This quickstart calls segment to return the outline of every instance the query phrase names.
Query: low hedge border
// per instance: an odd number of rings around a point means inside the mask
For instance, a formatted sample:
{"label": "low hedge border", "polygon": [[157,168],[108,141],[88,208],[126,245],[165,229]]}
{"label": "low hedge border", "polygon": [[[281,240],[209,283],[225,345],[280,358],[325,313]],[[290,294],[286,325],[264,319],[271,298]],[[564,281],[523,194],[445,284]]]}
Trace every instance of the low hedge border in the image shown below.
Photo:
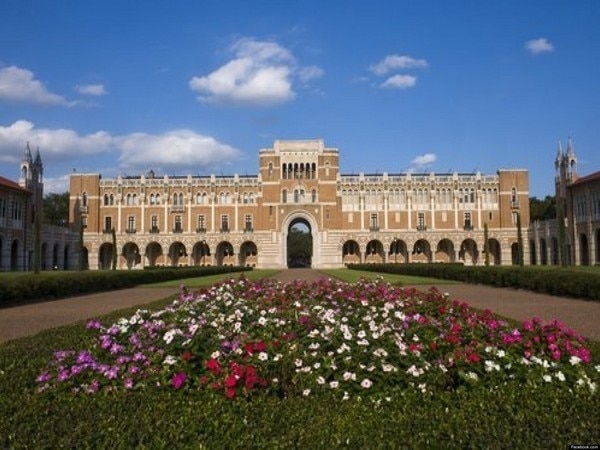
{"label": "low hedge border", "polygon": [[202,267],[164,268],[153,270],[107,271],[57,272],[44,272],[37,274],[30,273],[6,274],[0,277],[0,307],[13,306],[21,304],[55,299],[79,295],[133,287],[141,284],[229,273],[252,270],[248,267],[228,266],[204,266]]}
{"label": "low hedge border", "polygon": [[346,267],[350,269],[386,273],[430,277],[434,278],[455,280],[473,284],[481,284],[527,290],[559,296],[600,301],[600,271],[597,273],[565,268],[496,266],[465,266],[461,264],[350,264]]}

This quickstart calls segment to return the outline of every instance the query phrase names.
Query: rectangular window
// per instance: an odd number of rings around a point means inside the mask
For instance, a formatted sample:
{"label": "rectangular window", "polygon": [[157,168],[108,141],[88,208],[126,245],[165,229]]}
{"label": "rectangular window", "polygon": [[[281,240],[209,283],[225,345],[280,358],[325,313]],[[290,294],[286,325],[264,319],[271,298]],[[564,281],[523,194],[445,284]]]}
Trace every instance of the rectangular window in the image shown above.
{"label": "rectangular window", "polygon": [[488,212],[488,220],[492,221],[493,219],[493,214],[490,210],[490,212]]}
{"label": "rectangular window", "polygon": [[105,218],[104,231],[106,232],[110,232],[112,229],[112,217],[110,216],[106,216]]}
{"label": "rectangular window", "polygon": [[197,216],[197,231],[200,232],[206,232],[205,217],[206,216],[202,214]]}
{"label": "rectangular window", "polygon": [[174,232],[179,233],[183,231],[182,226],[182,219],[180,215],[176,215],[174,221]]}
{"label": "rectangular window", "polygon": [[246,215],[245,218],[245,230],[246,232],[250,232],[253,231],[253,226],[252,215]]}
{"label": "rectangular window", "polygon": [[464,229],[467,230],[472,230],[471,213],[472,212],[465,212],[464,215]]}
{"label": "rectangular window", "polygon": [[420,231],[422,231],[426,229],[424,213],[420,212],[422,213],[418,213],[418,217],[417,218],[418,220],[417,225],[417,229]]}
{"label": "rectangular window", "polygon": [[221,218],[221,232],[228,232],[229,230],[229,216],[227,215],[222,215]]}
{"label": "rectangular window", "polygon": [[515,212],[512,212],[511,217],[513,226],[517,224],[517,220],[518,214],[515,210]]}
{"label": "rectangular window", "polygon": [[379,231],[378,220],[378,216],[376,213],[372,213],[370,216],[370,230],[373,231]]}
{"label": "rectangular window", "polygon": [[127,231],[129,233],[134,233],[136,232],[135,223],[135,216],[128,216],[128,220]]}
{"label": "rectangular window", "polygon": [[348,223],[353,223],[353,213],[349,213],[348,216]]}

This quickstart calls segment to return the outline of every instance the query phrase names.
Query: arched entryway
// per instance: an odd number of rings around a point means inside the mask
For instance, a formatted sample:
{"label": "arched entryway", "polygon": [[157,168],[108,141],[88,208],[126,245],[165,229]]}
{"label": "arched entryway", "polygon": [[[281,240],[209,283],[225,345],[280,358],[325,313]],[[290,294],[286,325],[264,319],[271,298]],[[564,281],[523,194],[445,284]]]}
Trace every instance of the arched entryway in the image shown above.
{"label": "arched entryway", "polygon": [[430,243],[424,239],[420,239],[414,244],[411,256],[411,262],[421,262],[430,263],[432,260],[432,256]]}
{"label": "arched entryway", "polygon": [[70,265],[69,256],[69,245],[65,245],[64,249],[63,250],[63,269],[66,270],[70,269],[69,263]]}
{"label": "arched entryway", "polygon": [[162,262],[162,258],[163,254],[162,246],[157,242],[150,242],[146,247],[146,252],[145,250],[146,258],[146,262],[148,267],[154,267]]}
{"label": "arched entryway", "polygon": [[368,242],[366,249],[365,256],[365,263],[371,263],[378,264],[384,262],[384,247],[380,240],[375,239]]}
{"label": "arched entryway", "polygon": [[201,266],[211,265],[212,258],[209,246],[205,240],[195,243],[192,253],[192,257],[194,262],[194,265]]}
{"label": "arched entryway", "polygon": [[437,262],[444,262],[448,263],[450,262],[454,262],[455,258],[454,243],[449,239],[442,239],[438,244],[436,249],[435,260]]}
{"label": "arched entryway", "polygon": [[52,254],[52,268],[53,270],[57,270],[59,267],[58,265],[59,245],[57,242],[55,245],[54,243]]}
{"label": "arched entryway", "polygon": [[257,263],[257,255],[258,251],[257,247],[255,243],[251,241],[246,241],[241,245],[239,257],[241,266],[251,267],[255,267]]}
{"label": "arched entryway", "polygon": [[354,240],[350,240],[343,243],[342,249],[342,260],[343,264],[357,264],[361,262],[360,248],[358,243]]}
{"label": "arched entryway", "polygon": [[185,261],[187,257],[187,252],[184,244],[178,241],[173,243],[172,243],[169,249],[169,257],[171,266],[175,267],[181,265]]}
{"label": "arched entryway", "polygon": [[99,247],[98,262],[99,269],[103,270],[107,270],[112,268],[113,255],[115,251],[114,246],[110,243],[104,243]]}
{"label": "arched entryway", "polygon": [[531,265],[535,265],[537,264],[537,260],[536,245],[534,240],[530,240],[529,242],[530,248],[530,263]]}
{"label": "arched entryway", "polygon": [[465,265],[476,265],[479,257],[479,253],[476,242],[472,239],[465,239],[461,244],[459,255],[459,259],[461,259]]}
{"label": "arched entryway", "polygon": [[18,240],[14,240],[11,245],[10,262],[10,268],[13,272],[14,271],[18,270],[18,262],[19,244]]}
{"label": "arched entryway", "polygon": [[497,239],[491,238],[488,241],[489,261],[490,264],[495,265],[501,265],[501,250],[500,243]]}
{"label": "arched entryway", "polygon": [[581,233],[579,237],[579,256],[580,262],[579,260],[580,265],[589,265],[589,256],[588,239],[586,234],[582,233]]}
{"label": "arched entryway", "polygon": [[131,269],[138,265],[141,261],[141,257],[138,246],[134,242],[130,242],[125,244],[123,248],[122,257],[124,258],[127,269]]}
{"label": "arched entryway", "polygon": [[547,251],[547,247],[546,240],[542,238],[541,240],[540,238],[540,261],[541,265],[546,265],[548,264]]}
{"label": "arched entryway", "polygon": [[311,230],[311,227],[308,221],[302,218],[297,218],[292,221],[288,227],[287,240],[286,239],[287,257],[287,266],[290,268],[297,267],[311,267],[312,263],[313,247],[313,242]]}
{"label": "arched entryway", "polygon": [[400,239],[394,238],[390,245],[390,248],[388,260],[389,263],[404,263],[408,262],[408,251],[406,243]]}
{"label": "arched entryway", "polygon": [[231,243],[227,241],[222,241],[217,245],[216,252],[216,261],[218,266],[233,266],[235,263],[235,258],[234,249]]}

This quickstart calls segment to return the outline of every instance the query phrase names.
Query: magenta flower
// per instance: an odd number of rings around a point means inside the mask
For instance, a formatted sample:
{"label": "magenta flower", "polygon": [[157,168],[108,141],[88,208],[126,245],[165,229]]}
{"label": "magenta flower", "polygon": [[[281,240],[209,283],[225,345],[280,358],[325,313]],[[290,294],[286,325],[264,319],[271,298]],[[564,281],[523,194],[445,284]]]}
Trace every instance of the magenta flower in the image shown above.
{"label": "magenta flower", "polygon": [[187,378],[187,376],[185,372],[179,372],[172,377],[171,383],[175,390],[176,389],[180,389],[183,385]]}

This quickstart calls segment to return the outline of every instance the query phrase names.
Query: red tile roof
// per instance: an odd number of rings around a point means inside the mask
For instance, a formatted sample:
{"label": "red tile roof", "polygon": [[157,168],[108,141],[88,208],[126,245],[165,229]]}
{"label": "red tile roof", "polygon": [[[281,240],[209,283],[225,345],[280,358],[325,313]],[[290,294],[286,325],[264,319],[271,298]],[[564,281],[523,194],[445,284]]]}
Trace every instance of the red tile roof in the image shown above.
{"label": "red tile roof", "polygon": [[580,184],[592,181],[600,180],[600,170],[596,172],[591,174],[584,177],[579,178],[573,183],[576,184]]}
{"label": "red tile roof", "polygon": [[0,176],[0,187],[8,188],[14,190],[20,191],[24,193],[30,193],[29,191],[23,188],[17,183],[7,178]]}

